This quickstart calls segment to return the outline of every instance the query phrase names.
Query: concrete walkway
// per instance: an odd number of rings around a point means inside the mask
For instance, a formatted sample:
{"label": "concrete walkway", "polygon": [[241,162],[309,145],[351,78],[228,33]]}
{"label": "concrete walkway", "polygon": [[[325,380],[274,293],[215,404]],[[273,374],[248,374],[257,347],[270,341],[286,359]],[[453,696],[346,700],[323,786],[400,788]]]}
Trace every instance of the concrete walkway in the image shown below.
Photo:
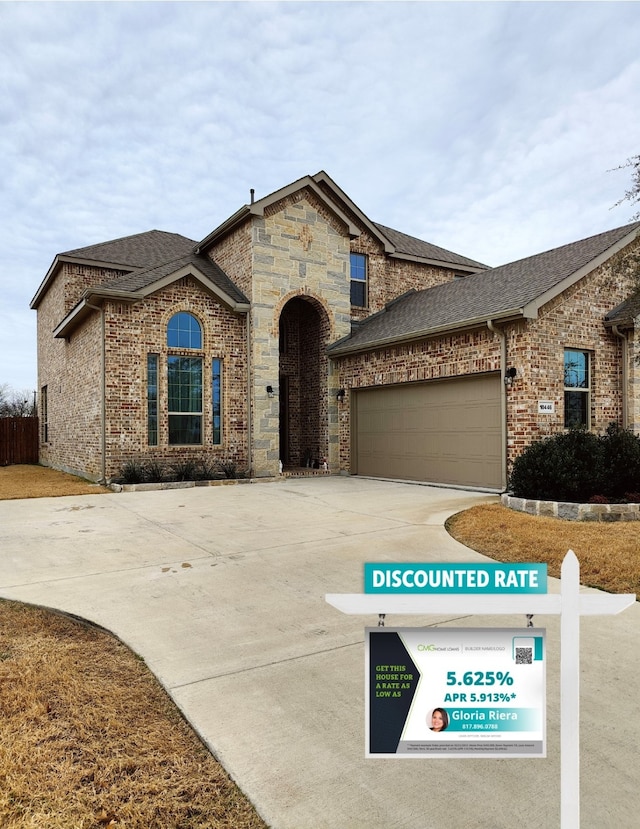
{"label": "concrete walkway", "polygon": [[[498,500],[493,496],[356,478],[322,477],[252,485],[0,502],[0,596],[60,609],[86,618],[111,630],[142,656],[272,829],[551,829],[560,826],[559,703],[559,623],[557,617],[535,618],[535,624],[548,629],[548,758],[525,760],[477,759],[364,759],[364,626],[375,626],[378,620],[344,616],[324,602],[325,593],[361,592],[364,561],[476,561],[484,558],[453,541],[442,527],[446,517],[473,504]],[[636,829],[640,817],[638,666],[640,618],[637,605],[617,617],[585,617],[582,622],[581,724],[582,829]],[[387,625],[524,626],[524,617],[451,617],[387,618]]]}

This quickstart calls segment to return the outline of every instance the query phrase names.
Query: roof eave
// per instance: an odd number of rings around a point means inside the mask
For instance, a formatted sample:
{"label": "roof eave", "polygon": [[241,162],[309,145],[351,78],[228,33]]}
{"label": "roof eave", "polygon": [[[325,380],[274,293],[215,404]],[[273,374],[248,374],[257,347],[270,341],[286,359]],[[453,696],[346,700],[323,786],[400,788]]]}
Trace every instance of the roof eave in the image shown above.
{"label": "roof eave", "polygon": [[206,290],[210,293],[228,309],[235,313],[244,314],[250,312],[250,303],[236,300],[216,285],[204,274],[194,266],[186,266],[138,291],[126,291],[106,288],[97,290],[91,289],[86,292],[80,301],[58,325],[53,332],[54,338],[67,338],[96,308],[96,304],[107,300],[134,303],[143,299],[184,276],[191,276],[198,280]]}
{"label": "roof eave", "polygon": [[188,276],[195,278],[202,286],[229,310],[235,313],[247,313],[250,309],[250,303],[235,299],[216,284],[194,264],[188,264],[141,289],[136,292],[139,297],[144,298],[182,278]]}
{"label": "roof eave", "polygon": [[194,250],[194,254],[201,254],[209,245],[222,238],[241,224],[252,214],[252,205],[245,204],[231,216],[207,235],[204,239],[200,241]]}
{"label": "roof eave", "polygon": [[405,333],[401,335],[383,338],[361,345],[349,345],[339,346],[340,340],[326,350],[331,358],[373,351],[390,346],[439,337],[451,333],[458,333],[486,326],[489,321],[504,323],[528,317],[527,309],[519,308],[476,317],[454,323],[450,323]]}
{"label": "roof eave", "polygon": [[389,254],[390,258],[397,259],[444,268],[458,272],[463,272],[473,274],[490,269],[486,266],[480,265],[474,266],[466,264],[457,263],[414,255],[415,254],[401,253],[397,251]]}
{"label": "roof eave", "polygon": [[78,303],[53,330],[53,338],[67,339],[74,330],[92,313],[97,309],[95,304],[109,299],[133,303],[142,298],[136,293],[104,289],[99,291],[91,290],[86,292]]}
{"label": "roof eave", "polygon": [[576,271],[572,273],[533,300],[526,306],[532,316],[536,316],[540,308],[561,294],[578,281],[604,263],[634,240],[640,232],[640,227],[634,229],[593,259]]}
{"label": "roof eave", "polygon": [[388,238],[362,211],[325,171],[322,170],[313,176],[314,182],[324,182],[341,200],[347,204],[352,211],[367,229],[383,246],[385,254],[393,254],[396,250],[395,246]]}
{"label": "roof eave", "polygon": [[66,263],[81,265],[99,268],[104,268],[126,272],[132,272],[139,269],[127,264],[100,260],[94,260],[86,258],[69,256],[62,254],[57,254],[54,260],[43,280],[30,303],[30,309],[36,309],[44,297],[50,286],[54,280],[61,266]]}

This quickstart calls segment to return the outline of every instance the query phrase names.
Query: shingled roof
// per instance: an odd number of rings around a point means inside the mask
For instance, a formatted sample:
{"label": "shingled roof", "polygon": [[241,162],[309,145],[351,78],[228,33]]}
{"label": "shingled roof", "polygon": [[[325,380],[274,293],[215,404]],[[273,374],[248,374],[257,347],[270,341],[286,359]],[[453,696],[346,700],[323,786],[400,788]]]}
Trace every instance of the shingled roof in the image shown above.
{"label": "shingled roof", "polygon": [[375,226],[386,236],[393,245],[397,254],[403,254],[421,259],[426,259],[440,262],[449,267],[454,264],[480,269],[487,269],[486,265],[438,246],[375,222]]}
{"label": "shingled roof", "polygon": [[635,328],[635,322],[640,316],[640,293],[636,293],[615,308],[605,316],[605,325],[610,326],[617,326],[621,328]]}
{"label": "shingled roof", "polygon": [[107,282],[97,288],[97,292],[102,288],[114,291],[143,292],[167,277],[190,268],[192,266],[235,302],[240,303],[249,303],[247,298],[216,263],[204,255],[196,255],[190,250],[186,255],[160,263],[152,267],[142,268]]}
{"label": "shingled roof", "polygon": [[181,235],[157,230],[149,231],[72,250],[59,254],[62,258],[89,260],[127,269],[148,268],[164,262],[174,260],[194,250],[196,242]]}
{"label": "shingled roof", "polygon": [[421,291],[412,291],[389,303],[384,310],[356,325],[351,334],[330,346],[328,351],[333,356],[359,352],[390,344],[484,324],[488,320],[504,320],[536,316],[539,308],[630,242],[640,229],[640,221],[492,269]]}

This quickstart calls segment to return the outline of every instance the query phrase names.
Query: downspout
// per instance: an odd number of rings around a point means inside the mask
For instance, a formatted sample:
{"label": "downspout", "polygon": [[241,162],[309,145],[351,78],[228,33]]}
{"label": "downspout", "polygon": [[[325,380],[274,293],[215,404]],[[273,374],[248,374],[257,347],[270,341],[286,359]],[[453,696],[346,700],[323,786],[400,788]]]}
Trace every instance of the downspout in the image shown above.
{"label": "downspout", "polygon": [[507,356],[507,350],[506,337],[503,331],[497,328],[494,323],[490,318],[487,322],[487,327],[500,341],[500,368],[501,376],[500,380],[501,394],[501,428],[503,440],[502,439],[501,464],[502,487],[505,492],[507,488],[507,446],[508,442],[507,423],[507,390],[505,380],[505,376]]}
{"label": "downspout", "polygon": [[246,314],[246,341],[247,363],[247,392],[246,396],[247,402],[247,457],[249,478],[253,477],[252,431],[252,410],[253,394],[252,373],[251,350],[251,308]]}
{"label": "downspout", "polygon": [[85,303],[87,307],[100,312],[101,318],[101,359],[102,363],[101,382],[101,438],[102,472],[100,482],[106,484],[106,381],[106,347],[105,324],[105,317],[104,306],[100,307],[92,304],[87,301]]}
{"label": "downspout", "polygon": [[613,325],[612,328],[614,335],[621,339],[622,361],[622,423],[623,429],[627,429],[629,420],[628,415],[628,389],[629,383],[628,360],[628,337],[620,331],[618,325]]}

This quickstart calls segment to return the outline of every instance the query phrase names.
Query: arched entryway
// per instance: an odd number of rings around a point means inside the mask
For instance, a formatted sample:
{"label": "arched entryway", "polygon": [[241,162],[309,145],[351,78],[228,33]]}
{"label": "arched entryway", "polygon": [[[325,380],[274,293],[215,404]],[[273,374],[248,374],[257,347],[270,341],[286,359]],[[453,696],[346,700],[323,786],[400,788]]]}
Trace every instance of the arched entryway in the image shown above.
{"label": "arched entryway", "polygon": [[327,377],[328,363],[326,352],[329,335],[329,323],[326,312],[316,300],[308,297],[295,297],[288,301],[282,310],[279,323],[279,390],[280,412],[280,459],[285,466],[298,467],[320,464],[328,457],[329,442],[328,427],[328,398]]}

